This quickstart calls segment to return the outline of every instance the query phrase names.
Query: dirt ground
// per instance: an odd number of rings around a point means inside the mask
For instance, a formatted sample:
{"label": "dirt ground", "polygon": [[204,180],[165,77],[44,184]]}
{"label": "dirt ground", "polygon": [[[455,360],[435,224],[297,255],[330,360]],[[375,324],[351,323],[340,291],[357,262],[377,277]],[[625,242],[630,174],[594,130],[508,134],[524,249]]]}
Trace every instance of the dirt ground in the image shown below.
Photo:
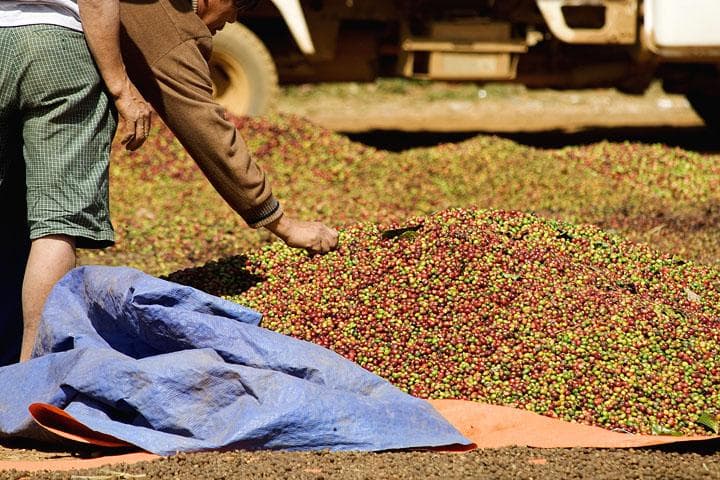
{"label": "dirt ground", "polygon": [[14,471],[0,472],[0,479],[49,479],[98,480],[145,478],[204,479],[336,479],[340,480],[371,479],[591,479],[708,479],[720,477],[720,454],[715,447],[697,451],[685,451],[681,449],[606,450],[584,449],[561,449],[543,450],[520,447],[477,451],[462,454],[423,452],[385,453],[335,453],[321,452],[299,453],[257,452],[230,452],[183,454],[151,462],[143,462],[131,465],[116,465],[90,470],[26,473]]}
{"label": "dirt ground", "polygon": [[665,94],[659,84],[655,84],[643,95],[626,95],[613,90],[556,91],[548,90],[528,90],[521,86],[506,84],[485,85],[412,82],[386,80],[371,84],[334,84],[318,86],[302,86],[285,88],[278,105],[278,111],[303,116],[323,127],[347,134],[352,139],[377,148],[395,151],[450,142],[459,142],[479,134],[498,135],[532,147],[555,148],[599,142],[605,140],[623,142],[660,143],[693,151],[720,152],[720,135],[705,127],[684,96]]}
{"label": "dirt ground", "polygon": [[[706,129],[683,97],[666,95],[656,87],[643,97],[632,97],[609,91],[567,92],[527,91],[520,87],[399,83],[392,81],[368,85],[350,84],[315,87],[302,86],[285,89],[278,106],[280,111],[302,115],[322,126],[347,133],[354,139],[377,147],[396,150],[462,140],[478,133],[494,133],[534,146],[551,148],[603,140],[664,143],[698,151],[720,151],[718,135]],[[445,454],[425,452],[372,454],[352,453],[333,454],[327,453],[222,452],[174,456],[163,460],[126,466],[120,465],[87,471],[45,473],[0,472],[0,479],[41,478],[96,479],[167,478],[185,479],[256,478],[319,479],[503,478],[684,479],[720,478],[720,442],[698,445],[634,450],[550,449],[509,448],[458,454]],[[96,451],[46,448],[37,445],[0,443],[0,460],[41,460],[98,456]]]}
{"label": "dirt ground", "polygon": [[386,80],[368,84],[333,84],[318,86],[304,86],[285,88],[278,104],[279,111],[303,116],[326,128],[348,133],[356,133],[378,130],[414,132],[543,132],[554,131],[575,132],[582,129],[617,128],[679,127],[684,128],[701,127],[703,123],[683,96],[664,93],[659,85],[654,85],[643,95],[626,95],[613,90],[582,90],[572,91],[528,90],[521,86],[509,84],[493,84],[485,85],[413,82]]}

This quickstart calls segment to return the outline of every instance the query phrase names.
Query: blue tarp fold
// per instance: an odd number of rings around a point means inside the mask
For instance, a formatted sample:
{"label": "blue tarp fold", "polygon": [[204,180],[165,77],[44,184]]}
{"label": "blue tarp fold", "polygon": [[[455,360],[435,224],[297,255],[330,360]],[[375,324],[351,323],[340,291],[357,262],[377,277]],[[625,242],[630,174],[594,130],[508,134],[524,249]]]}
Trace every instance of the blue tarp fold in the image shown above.
{"label": "blue tarp fold", "polygon": [[93,430],[107,434],[159,455],[224,448],[304,450],[327,449],[377,451],[469,443],[425,401],[407,395],[382,379],[325,348],[260,328],[260,313],[191,288],[164,281],[125,267],[81,267],[67,274],[53,290],[45,307],[34,360],[0,368],[0,437],[46,438],[27,412],[29,404],[41,401],[61,408]]}

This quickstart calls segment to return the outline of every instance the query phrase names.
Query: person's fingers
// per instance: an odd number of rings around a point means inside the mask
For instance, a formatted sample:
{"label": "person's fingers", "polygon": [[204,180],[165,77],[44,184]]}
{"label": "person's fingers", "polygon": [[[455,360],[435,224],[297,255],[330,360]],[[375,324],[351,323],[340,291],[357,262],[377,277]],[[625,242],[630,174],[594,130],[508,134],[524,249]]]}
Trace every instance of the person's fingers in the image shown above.
{"label": "person's fingers", "polygon": [[331,239],[326,236],[321,240],[321,247],[323,251],[323,252],[327,252],[330,250],[331,246]]}
{"label": "person's fingers", "polygon": [[310,244],[307,249],[307,251],[312,254],[310,255],[315,255],[324,253],[322,238],[316,237]]}
{"label": "person's fingers", "polygon": [[126,150],[130,151],[134,151],[137,150],[144,141],[144,137],[136,137],[134,133],[130,141],[126,144],[125,145]]}
{"label": "person's fingers", "polygon": [[326,228],[326,233],[325,240],[327,243],[328,252],[337,246],[339,235],[336,230],[330,228]]}
{"label": "person's fingers", "polygon": [[130,132],[125,132],[125,133],[121,139],[121,144],[127,146],[129,143],[134,137],[134,133]]}
{"label": "person's fingers", "polygon": [[144,143],[150,132],[152,121],[151,119],[152,111],[151,107],[143,100],[135,98],[129,99],[125,98],[124,100],[119,100],[116,104],[124,125],[121,142],[128,151],[136,150]]}
{"label": "person's fingers", "polygon": [[337,232],[333,229],[327,227],[321,224],[317,224],[318,231],[317,242],[317,250],[321,253],[327,253],[334,249],[337,243]]}
{"label": "person's fingers", "polygon": [[128,142],[125,145],[126,150],[130,151],[134,151],[135,150],[139,147],[139,143],[141,139],[142,138],[138,137],[137,128],[133,128],[133,129]]}
{"label": "person's fingers", "polygon": [[336,237],[334,237],[330,239],[328,245],[328,251],[331,251],[336,249],[338,243]]}
{"label": "person's fingers", "polygon": [[131,151],[135,151],[138,147],[138,139],[133,135],[130,140],[125,145],[126,150]]}
{"label": "person's fingers", "polygon": [[141,115],[136,118],[134,124],[134,128],[132,137],[126,145],[126,149],[132,151],[138,149],[145,141],[149,133],[149,120],[146,115]]}
{"label": "person's fingers", "polygon": [[153,112],[148,109],[143,117],[143,122],[146,135],[145,134],[146,138],[150,131],[152,123],[152,113]]}
{"label": "person's fingers", "polygon": [[145,127],[143,118],[141,116],[135,119],[135,138],[138,139],[144,139],[146,135],[146,129]]}
{"label": "person's fingers", "polygon": [[335,246],[335,243],[332,237],[333,236],[325,236],[321,241],[320,248],[323,253],[327,253],[333,250]]}

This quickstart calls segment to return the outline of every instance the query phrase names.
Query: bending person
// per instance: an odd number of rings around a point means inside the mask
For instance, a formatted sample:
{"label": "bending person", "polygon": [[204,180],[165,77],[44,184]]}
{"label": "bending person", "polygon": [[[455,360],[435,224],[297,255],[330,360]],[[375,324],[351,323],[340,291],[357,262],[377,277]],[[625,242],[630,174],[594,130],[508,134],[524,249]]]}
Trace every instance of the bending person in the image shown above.
{"label": "bending person", "polygon": [[128,78],[149,102],[199,166],[214,187],[233,209],[253,228],[265,227],[291,247],[303,248],[316,253],[325,253],[337,247],[338,232],[320,223],[296,220],[285,215],[262,169],[253,161],[241,136],[233,124],[226,120],[224,108],[214,102],[208,62],[212,48],[212,34],[229,22],[235,21],[239,11],[254,6],[258,0],[199,0],[195,3],[188,0],[121,1],[117,0],[79,0],[88,42],[106,82],[129,85]]}

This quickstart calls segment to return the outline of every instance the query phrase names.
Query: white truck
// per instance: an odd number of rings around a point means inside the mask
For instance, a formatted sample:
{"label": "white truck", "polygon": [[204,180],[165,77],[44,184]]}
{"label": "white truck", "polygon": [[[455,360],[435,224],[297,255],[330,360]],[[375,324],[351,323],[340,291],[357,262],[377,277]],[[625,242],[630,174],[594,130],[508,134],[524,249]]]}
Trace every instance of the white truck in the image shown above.
{"label": "white truck", "polygon": [[273,103],[279,82],[371,81],[379,77],[396,76],[411,78],[477,82],[498,81],[516,82],[531,88],[573,89],[611,87],[627,93],[641,94],[658,78],[667,92],[684,94],[707,124],[720,127],[720,0],[304,0],[263,0],[258,8],[239,23],[229,25],[216,35],[211,68],[217,99],[233,113],[243,115],[263,114]]}

